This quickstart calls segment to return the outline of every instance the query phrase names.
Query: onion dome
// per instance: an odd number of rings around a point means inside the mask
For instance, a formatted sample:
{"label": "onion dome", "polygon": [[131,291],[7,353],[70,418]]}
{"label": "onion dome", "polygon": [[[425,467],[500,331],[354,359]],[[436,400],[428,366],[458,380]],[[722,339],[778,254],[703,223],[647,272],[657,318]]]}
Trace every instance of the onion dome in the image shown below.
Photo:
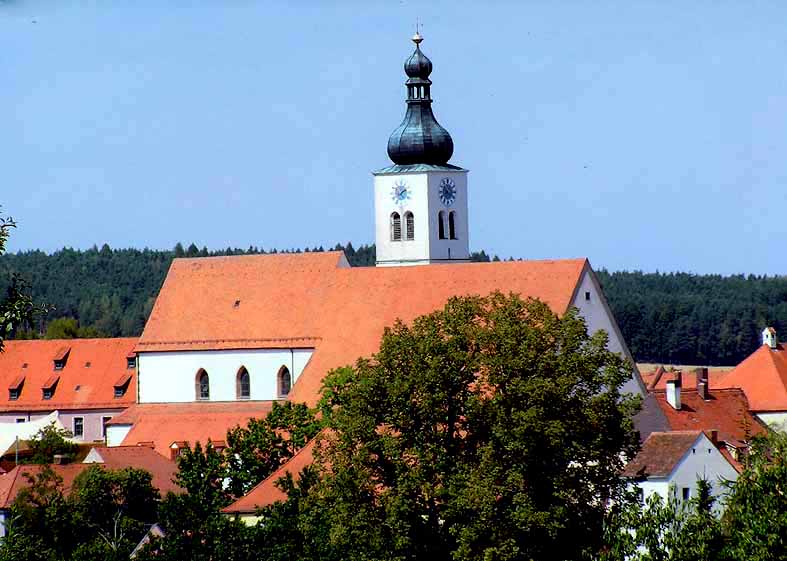
{"label": "onion dome", "polygon": [[420,43],[424,40],[417,32],[412,39],[416,46],[414,53],[405,61],[404,70],[408,77],[406,84],[408,93],[406,114],[401,124],[390,136],[387,149],[390,159],[397,165],[425,164],[442,165],[447,164],[453,153],[453,142],[449,133],[436,121],[431,108],[432,101],[430,91],[432,82],[428,79],[432,69],[432,62],[420,51]]}

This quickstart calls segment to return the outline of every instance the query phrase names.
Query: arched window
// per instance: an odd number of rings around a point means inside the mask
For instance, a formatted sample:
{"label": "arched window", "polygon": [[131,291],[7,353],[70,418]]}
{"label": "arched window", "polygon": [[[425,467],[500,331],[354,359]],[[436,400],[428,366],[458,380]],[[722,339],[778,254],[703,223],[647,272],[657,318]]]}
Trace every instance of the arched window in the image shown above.
{"label": "arched window", "polygon": [[401,241],[402,237],[401,226],[401,218],[398,212],[393,212],[391,215],[391,241]]}
{"label": "arched window", "polygon": [[409,211],[405,213],[405,239],[411,242],[414,238],[414,217],[413,213]]}
{"label": "arched window", "polygon": [[250,377],[248,372],[245,367],[241,367],[237,373],[236,386],[237,399],[241,400],[250,399]]}
{"label": "arched window", "polygon": [[448,216],[449,228],[449,238],[453,240],[457,239],[455,227],[455,211],[451,211]]}
{"label": "arched window", "polygon": [[290,392],[292,384],[292,380],[291,375],[289,370],[286,366],[282,366],[279,371],[277,377],[278,392],[280,398],[286,397]]}
{"label": "arched window", "polygon": [[208,373],[204,369],[200,369],[197,373],[195,383],[196,381],[196,398],[199,400],[210,400],[209,379]]}
{"label": "arched window", "polygon": [[445,211],[439,211],[438,216],[438,223],[439,239],[446,239],[445,230],[445,223],[446,215]]}

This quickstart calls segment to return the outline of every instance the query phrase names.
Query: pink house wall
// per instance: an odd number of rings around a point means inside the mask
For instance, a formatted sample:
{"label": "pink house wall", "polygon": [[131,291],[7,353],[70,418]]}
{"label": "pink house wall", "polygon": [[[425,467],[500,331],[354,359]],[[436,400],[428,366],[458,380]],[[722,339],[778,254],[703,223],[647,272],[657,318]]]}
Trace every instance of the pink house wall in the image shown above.
{"label": "pink house wall", "polygon": [[[74,419],[80,416],[83,420],[83,435],[81,440],[85,442],[104,441],[103,422],[103,417],[113,417],[121,413],[126,408],[114,408],[99,410],[92,409],[86,410],[76,410],[60,411],[60,421],[67,429],[73,432],[74,426]],[[17,419],[24,419],[28,421],[40,419],[49,415],[52,411],[33,411],[29,412],[16,411],[12,412],[4,412],[0,413],[0,423],[12,423],[17,422]]]}

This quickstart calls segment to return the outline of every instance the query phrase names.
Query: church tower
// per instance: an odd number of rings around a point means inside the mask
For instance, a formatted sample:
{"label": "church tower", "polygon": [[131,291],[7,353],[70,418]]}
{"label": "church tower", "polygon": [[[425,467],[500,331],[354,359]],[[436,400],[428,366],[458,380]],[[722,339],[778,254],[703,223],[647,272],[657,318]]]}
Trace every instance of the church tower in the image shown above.
{"label": "church tower", "polygon": [[435,263],[467,262],[469,258],[467,186],[467,170],[448,163],[453,153],[453,142],[448,132],[436,121],[431,108],[431,81],[432,63],[420,50],[421,36],[417,32],[412,40],[415,44],[415,50],[405,63],[407,98],[407,111],[402,122],[389,138],[387,152],[394,165],[374,171],[377,266],[415,265]]}

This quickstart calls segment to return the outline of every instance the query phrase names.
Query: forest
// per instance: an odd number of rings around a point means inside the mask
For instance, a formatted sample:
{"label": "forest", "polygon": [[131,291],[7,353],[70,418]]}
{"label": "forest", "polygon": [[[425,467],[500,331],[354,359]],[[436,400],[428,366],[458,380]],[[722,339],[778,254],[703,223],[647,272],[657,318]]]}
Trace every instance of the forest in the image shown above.
{"label": "forest", "polygon": [[[611,272],[602,269],[597,272],[607,298],[636,361],[672,364],[735,365],[755,350],[760,343],[760,332],[768,324],[780,331],[787,330],[787,277],[744,275],[727,276],[678,273]],[[172,250],[113,249],[106,245],[85,250],[65,248],[50,254],[40,251],[29,251],[0,255],[0,294],[6,291],[14,274],[25,282],[36,303],[47,308],[33,326],[15,333],[18,338],[44,337],[48,326],[57,318],[74,318],[81,329],[68,332],[107,336],[134,336],[140,334],[173,258],[270,253],[283,251],[253,247],[211,251],[192,244],[185,248],[180,243]],[[343,250],[352,266],[372,266],[375,259],[375,246],[346,243],[333,246],[283,250],[289,252]],[[500,260],[481,251],[471,255],[474,261]]]}

